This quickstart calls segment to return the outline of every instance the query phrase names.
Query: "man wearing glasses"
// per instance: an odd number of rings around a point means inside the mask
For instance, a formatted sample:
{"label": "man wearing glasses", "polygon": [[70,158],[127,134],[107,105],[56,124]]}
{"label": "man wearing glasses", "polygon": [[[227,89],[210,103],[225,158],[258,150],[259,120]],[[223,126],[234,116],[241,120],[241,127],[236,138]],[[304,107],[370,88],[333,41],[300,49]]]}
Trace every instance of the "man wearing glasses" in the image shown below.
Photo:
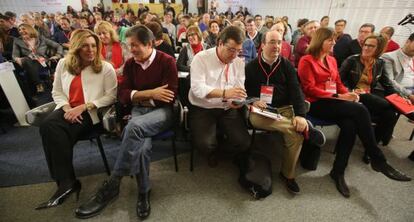
{"label": "man wearing glasses", "polygon": [[285,184],[288,191],[293,194],[299,193],[300,189],[295,180],[295,170],[303,139],[308,139],[316,145],[321,146],[325,143],[325,137],[321,131],[314,129],[310,123],[304,118],[306,114],[307,109],[302,91],[298,80],[296,71],[291,63],[280,55],[283,37],[281,33],[275,30],[264,33],[261,45],[262,53],[258,57],[247,64],[245,69],[246,77],[245,85],[248,97],[260,97],[260,100],[253,103],[253,106],[263,110],[271,107],[276,108],[277,112],[282,115],[282,119],[276,120],[251,112],[249,118],[252,125],[256,128],[271,131],[276,131],[281,133],[283,137],[284,143],[282,154],[282,163],[280,177]]}
{"label": "man wearing glasses", "polygon": [[214,152],[217,146],[216,134],[219,127],[226,136],[231,144],[239,151],[243,151],[247,149],[250,143],[250,138],[242,115],[239,109],[242,105],[233,105],[233,100],[242,100],[246,98],[246,93],[244,87],[245,74],[244,69],[244,62],[237,56],[242,50],[242,46],[245,36],[243,32],[240,28],[233,26],[229,26],[222,31],[218,37],[218,42],[217,47],[202,51],[195,56],[191,64],[191,86],[188,97],[191,104],[193,105],[190,110],[190,119],[191,139],[192,145],[195,148],[208,155],[208,162],[209,166],[214,167],[218,164]]}
{"label": "man wearing glasses", "polygon": [[[373,24],[369,23],[364,23],[359,29],[358,35],[357,39],[350,41],[347,47],[344,51],[344,60],[350,56],[356,54],[361,54],[362,50],[363,43],[365,39],[366,38],[371,35],[374,34],[375,28],[375,27]],[[340,66],[339,62],[338,65],[339,66]]]}

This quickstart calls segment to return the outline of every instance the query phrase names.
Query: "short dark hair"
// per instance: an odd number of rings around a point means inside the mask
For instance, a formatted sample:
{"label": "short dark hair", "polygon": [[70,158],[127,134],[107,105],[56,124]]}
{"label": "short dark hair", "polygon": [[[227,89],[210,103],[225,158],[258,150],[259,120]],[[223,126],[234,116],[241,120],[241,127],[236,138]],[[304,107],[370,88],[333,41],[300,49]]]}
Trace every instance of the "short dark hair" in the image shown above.
{"label": "short dark hair", "polygon": [[156,21],[152,21],[145,24],[145,26],[147,26],[152,32],[156,40],[159,40],[163,38],[163,32],[162,28],[159,23],[155,22]]}
{"label": "short dark hair", "polygon": [[228,26],[221,31],[217,39],[217,42],[226,43],[230,40],[230,39],[235,41],[237,44],[241,44],[243,43],[245,39],[245,35],[243,31],[238,27],[234,26]]}
{"label": "short dark hair", "polygon": [[253,22],[254,22],[254,19],[250,18],[246,21],[246,24]]}
{"label": "short dark hair", "polygon": [[143,25],[135,25],[127,30],[125,34],[126,39],[127,38],[130,37],[134,37],[144,45],[148,45],[149,43],[153,43],[153,42],[155,38],[153,32],[147,27]]}
{"label": "short dark hair", "polygon": [[365,37],[364,44],[369,39],[375,39],[377,42],[377,49],[375,51],[374,56],[375,58],[379,58],[383,52],[387,44],[387,40],[382,36],[381,35],[377,35],[373,34],[374,35],[371,35],[366,38]]}
{"label": "short dark hair", "polygon": [[367,27],[371,28],[371,32],[374,32],[375,30],[375,25],[374,25],[371,23],[366,23],[362,25],[361,26],[359,29],[359,30],[365,27]]}
{"label": "short dark hair", "polygon": [[323,16],[320,21],[321,23],[325,18],[329,18],[329,16]]}
{"label": "short dark hair", "polygon": [[307,23],[309,20],[310,19],[304,18],[302,20],[301,18],[298,22],[297,27],[300,27]]}
{"label": "short dark hair", "polygon": [[256,19],[258,17],[262,18],[262,16],[258,14],[257,14],[253,17]]}
{"label": "short dark hair", "polygon": [[393,35],[395,31],[393,27],[389,26],[386,26],[385,29],[385,33],[389,35],[390,37],[390,39]]}
{"label": "short dark hair", "polygon": [[345,19],[340,19],[334,22],[336,23],[333,24],[337,25],[337,23],[344,22],[346,26],[347,22]]}
{"label": "short dark hair", "polygon": [[16,18],[16,14],[10,11],[7,11],[3,14],[11,18]]}
{"label": "short dark hair", "polygon": [[411,34],[408,39],[408,40],[413,41],[414,41],[414,33],[411,33]]}

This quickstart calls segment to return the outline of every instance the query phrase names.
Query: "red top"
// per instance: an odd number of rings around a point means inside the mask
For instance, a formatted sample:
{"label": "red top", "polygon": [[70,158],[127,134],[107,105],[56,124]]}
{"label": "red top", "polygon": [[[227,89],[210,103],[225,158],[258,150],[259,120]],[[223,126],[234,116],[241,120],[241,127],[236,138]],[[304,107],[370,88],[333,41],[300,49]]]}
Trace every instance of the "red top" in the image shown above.
{"label": "red top", "polygon": [[[122,48],[119,42],[113,42],[112,45],[112,50],[111,62],[115,70],[121,67],[123,63],[123,59]],[[101,54],[105,59],[107,54],[106,49],[106,48],[103,44],[102,47]]]}
{"label": "red top", "polygon": [[75,107],[81,105],[85,103],[84,98],[82,84],[81,78],[81,74],[79,74],[74,77],[71,83],[69,91],[69,103],[71,107]]}
{"label": "red top", "polygon": [[303,56],[306,54],[306,50],[310,43],[311,39],[309,36],[303,35],[298,41],[296,45],[294,50],[295,52],[295,67],[298,67],[299,62],[302,56]]}
{"label": "red top", "polygon": [[386,49],[384,53],[389,52],[391,52],[399,49],[400,47],[395,41],[391,40],[390,40],[387,45]]}
{"label": "red top", "polygon": [[337,68],[337,64],[335,58],[329,55],[325,57],[329,67],[325,67],[325,66],[319,59],[315,59],[312,55],[306,55],[302,57],[299,63],[298,69],[298,73],[304,94],[309,102],[314,102],[321,98],[332,98],[332,93],[325,90],[326,82],[330,80],[336,83],[336,90],[338,94],[343,94],[348,92],[348,89],[344,86],[342,82]]}
{"label": "red top", "polygon": [[203,50],[203,46],[202,46],[201,42],[196,45],[191,45],[192,50],[193,50],[195,56],[198,52],[199,52]]}
{"label": "red top", "polygon": [[292,63],[293,66],[294,64],[294,56],[292,54],[291,45],[287,42],[283,40],[282,42],[282,46],[281,51],[280,53],[282,57],[286,58],[288,60]]}

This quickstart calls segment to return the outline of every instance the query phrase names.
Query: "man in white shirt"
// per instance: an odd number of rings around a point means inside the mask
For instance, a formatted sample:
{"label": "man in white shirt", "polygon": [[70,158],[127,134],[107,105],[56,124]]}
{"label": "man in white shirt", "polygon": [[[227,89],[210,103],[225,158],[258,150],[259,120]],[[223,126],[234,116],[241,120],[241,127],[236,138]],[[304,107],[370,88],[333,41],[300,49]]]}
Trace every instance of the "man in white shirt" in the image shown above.
{"label": "man in white shirt", "polygon": [[202,51],[195,56],[191,64],[191,87],[189,93],[189,100],[192,105],[190,112],[190,124],[192,139],[192,146],[209,155],[208,162],[211,167],[217,166],[217,162],[213,153],[217,145],[216,134],[216,130],[217,126],[221,128],[231,143],[241,151],[246,150],[250,143],[250,139],[245,122],[239,109],[242,105],[234,105],[232,101],[237,100],[243,100],[246,96],[246,92],[244,88],[245,73],[243,60],[237,56],[242,50],[242,44],[245,38],[243,31],[239,28],[234,26],[229,26],[222,31],[218,37],[218,42],[217,47]]}
{"label": "man in white shirt", "polygon": [[[409,37],[405,43],[403,47],[395,51],[383,54],[382,58],[385,60],[385,66],[386,72],[389,78],[392,82],[396,90],[402,95],[408,98],[412,104],[414,101],[414,32]],[[414,113],[411,113],[406,116],[412,120],[414,120]],[[409,157],[414,162],[414,150]]]}

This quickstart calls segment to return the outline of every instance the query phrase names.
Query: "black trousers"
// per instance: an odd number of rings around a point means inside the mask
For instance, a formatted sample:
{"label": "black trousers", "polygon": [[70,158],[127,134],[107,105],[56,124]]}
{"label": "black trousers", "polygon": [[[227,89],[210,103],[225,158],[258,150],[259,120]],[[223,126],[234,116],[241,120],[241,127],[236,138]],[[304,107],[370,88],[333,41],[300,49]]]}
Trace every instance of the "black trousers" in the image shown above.
{"label": "black trousers", "polygon": [[65,112],[61,109],[53,111],[49,116],[48,115],[40,127],[40,134],[41,134],[44,151],[51,177],[55,182],[72,180],[73,182],[76,178],[73,166],[73,147],[82,135],[90,132],[94,127],[90,116],[88,112],[82,113],[83,121],[82,119],[82,124],[78,123],[70,123],[65,120],[63,116]]}
{"label": "black trousers", "polygon": [[189,5],[188,0],[186,1],[182,1],[183,7],[183,12],[184,14],[188,14],[188,9]]}
{"label": "black trousers", "polygon": [[333,168],[334,172],[339,174],[343,174],[348,163],[348,160],[355,142],[356,136],[358,135],[367,153],[373,161],[385,161],[385,158],[382,152],[378,147],[375,138],[373,129],[371,126],[371,119],[370,114],[366,107],[362,104],[353,102],[330,99],[322,99],[311,103],[309,115],[321,119],[336,122],[340,128],[340,132],[337,141],[335,149],[336,149],[336,155]]}
{"label": "black trousers", "polygon": [[40,70],[42,67],[39,63],[38,61],[30,59],[31,58],[24,58],[22,61],[22,67],[25,71],[30,85],[34,87],[31,88],[33,88],[40,83],[40,75],[39,77]]}
{"label": "black trousers", "polygon": [[195,106],[192,106],[189,115],[191,135],[191,145],[198,149],[204,153],[209,153],[215,150],[217,146],[217,128],[219,127],[228,138],[231,144],[236,147],[239,151],[245,151],[249,148],[250,142],[250,136],[247,130],[246,123],[241,114],[240,110],[232,109],[225,110],[223,109],[207,109]]}
{"label": "black trousers", "polygon": [[398,120],[398,116],[393,106],[387,100],[380,96],[370,93],[360,95],[360,102],[368,109],[370,113],[373,118],[372,121],[376,123],[375,132],[375,137],[377,142],[381,141],[385,144],[388,144],[391,139],[394,128]]}

